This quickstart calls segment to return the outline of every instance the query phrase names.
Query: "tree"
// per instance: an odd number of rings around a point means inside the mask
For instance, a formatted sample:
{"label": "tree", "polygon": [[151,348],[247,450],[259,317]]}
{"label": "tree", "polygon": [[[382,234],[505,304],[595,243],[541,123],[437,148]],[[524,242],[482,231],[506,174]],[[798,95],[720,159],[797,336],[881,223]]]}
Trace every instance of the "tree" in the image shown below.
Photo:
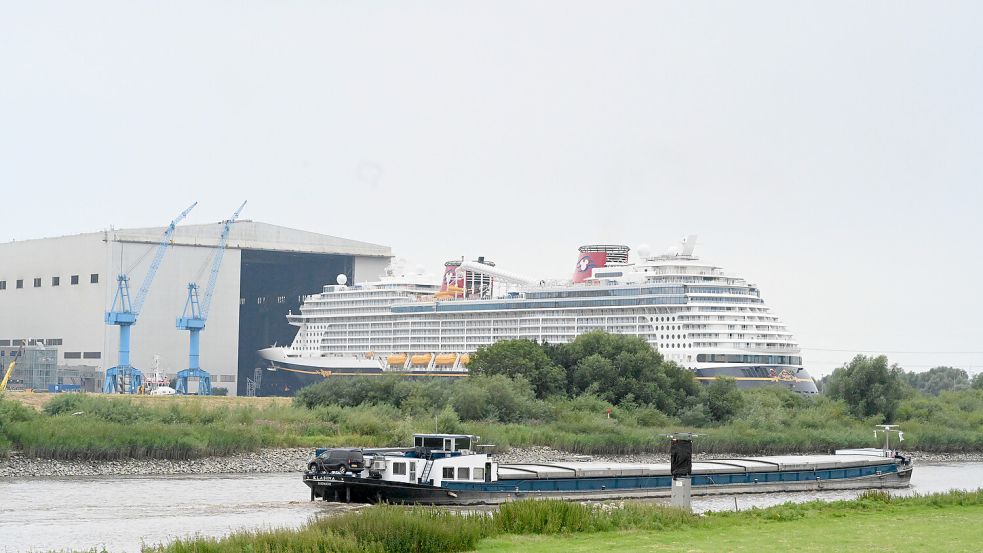
{"label": "tree", "polygon": [[736,380],[732,378],[721,378],[716,379],[703,389],[703,400],[710,418],[717,422],[724,422],[732,418],[744,405],[744,398],[742,392],[738,389]]}
{"label": "tree", "polygon": [[978,390],[983,390],[983,373],[979,373],[974,376],[972,380],[971,387]]}
{"label": "tree", "polygon": [[579,335],[574,341],[564,345],[540,344],[527,340],[507,340],[479,349],[469,365],[470,374],[476,376],[504,375],[512,378],[523,377],[532,384],[537,397],[541,398],[566,392],[574,396],[590,393],[612,404],[646,405],[655,407],[665,413],[674,414],[691,403],[700,392],[700,387],[691,372],[663,359],[644,338],[594,331]]}
{"label": "tree", "polygon": [[529,381],[532,385],[537,397],[544,398],[551,395],[562,394],[566,388],[566,373],[562,368],[553,363],[542,346],[530,340],[518,339],[514,340],[503,340],[486,347],[479,348],[468,365],[470,375],[503,375],[513,378],[520,376]]}
{"label": "tree", "polygon": [[969,378],[965,370],[944,366],[940,366],[921,373],[912,372],[906,373],[906,379],[909,385],[913,388],[927,394],[936,395],[944,391],[952,391],[969,388],[970,384]]}
{"label": "tree", "polygon": [[871,357],[858,355],[848,364],[835,370],[825,383],[823,393],[831,398],[845,400],[852,414],[858,417],[868,417],[881,414],[888,423],[894,419],[900,402],[904,395],[904,372],[897,365],[889,366],[886,356]]}
{"label": "tree", "polygon": [[562,347],[563,351],[553,357],[566,360],[571,394],[593,393],[616,405],[630,397],[634,403],[654,406],[665,413],[676,414],[686,403],[687,398],[698,395],[700,390],[699,385],[690,372],[672,363],[664,362],[662,357],[644,338],[632,336],[593,331],[579,336],[572,342]]}

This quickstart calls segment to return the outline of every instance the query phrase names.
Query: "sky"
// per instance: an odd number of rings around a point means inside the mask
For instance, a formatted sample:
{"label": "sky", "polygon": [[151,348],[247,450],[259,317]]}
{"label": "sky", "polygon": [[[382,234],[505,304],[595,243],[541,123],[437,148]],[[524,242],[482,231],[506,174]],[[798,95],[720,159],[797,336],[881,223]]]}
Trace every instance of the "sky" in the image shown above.
{"label": "sky", "polygon": [[246,218],[391,246],[396,255],[437,274],[444,260],[483,255],[508,270],[548,279],[569,276],[582,243],[620,243],[662,250],[687,234],[699,234],[697,254],[752,281],[800,340],[807,365],[819,376],[862,352],[882,353],[911,371],[945,364],[983,373],[983,293],[980,289],[983,186],[983,4],[976,2],[549,1],[443,2],[231,1],[193,2],[0,0],[0,189],[5,205],[0,242],[105,229],[164,225],[192,201],[201,202],[186,223],[218,222],[247,199]]}

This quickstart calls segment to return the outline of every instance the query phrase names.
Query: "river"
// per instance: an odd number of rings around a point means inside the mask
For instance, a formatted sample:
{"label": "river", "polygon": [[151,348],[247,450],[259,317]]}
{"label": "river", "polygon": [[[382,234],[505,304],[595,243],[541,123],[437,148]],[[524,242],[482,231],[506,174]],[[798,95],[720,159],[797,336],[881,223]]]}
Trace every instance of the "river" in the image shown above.
{"label": "river", "polygon": [[[17,553],[31,551],[104,549],[113,552],[138,552],[142,543],[153,544],[194,535],[221,536],[235,530],[275,527],[298,527],[313,517],[358,508],[354,506],[309,501],[309,492],[297,473],[237,475],[89,477],[81,478],[0,479],[0,553]],[[910,488],[891,492],[901,495],[983,487],[983,462],[916,465]],[[830,491],[722,496],[694,499],[694,511],[743,509],[792,501],[850,499],[859,491]]]}

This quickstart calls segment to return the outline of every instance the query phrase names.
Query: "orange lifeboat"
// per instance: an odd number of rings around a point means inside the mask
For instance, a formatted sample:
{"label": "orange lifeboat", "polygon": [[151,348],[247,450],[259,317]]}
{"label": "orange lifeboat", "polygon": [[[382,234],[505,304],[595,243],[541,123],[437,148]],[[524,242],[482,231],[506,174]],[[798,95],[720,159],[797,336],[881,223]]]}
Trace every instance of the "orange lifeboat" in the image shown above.
{"label": "orange lifeboat", "polygon": [[430,362],[433,357],[433,354],[416,354],[411,356],[411,361],[412,365],[417,366],[427,366]]}
{"label": "orange lifeboat", "polygon": [[470,358],[469,354],[463,354],[460,361],[462,365],[466,365],[470,362]]}
{"label": "orange lifeboat", "polygon": [[396,354],[388,356],[387,361],[389,366],[401,366],[405,363],[407,356],[404,354]]}
{"label": "orange lifeboat", "polygon": [[436,364],[444,366],[452,365],[456,362],[457,358],[457,354],[440,354],[436,356]]}

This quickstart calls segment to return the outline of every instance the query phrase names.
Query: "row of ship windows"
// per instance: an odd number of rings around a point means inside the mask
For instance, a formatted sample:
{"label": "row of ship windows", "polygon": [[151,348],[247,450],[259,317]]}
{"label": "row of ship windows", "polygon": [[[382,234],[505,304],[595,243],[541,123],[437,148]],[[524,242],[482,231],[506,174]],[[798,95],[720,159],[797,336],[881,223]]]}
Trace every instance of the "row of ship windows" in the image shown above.
{"label": "row of ship windows", "polygon": [[670,287],[650,288],[621,288],[568,291],[542,292],[528,292],[524,295],[526,299],[553,299],[583,297],[599,297],[622,296],[651,295],[658,294],[662,295],[673,294],[677,295],[683,293],[683,287],[677,286]]}
{"label": "row of ship windows", "polygon": [[523,328],[519,329],[514,327],[510,328],[462,329],[429,329],[425,328],[403,329],[384,329],[370,330],[371,334],[367,333],[364,329],[360,332],[356,331],[351,332],[341,329],[333,329],[318,333],[327,336],[372,335],[401,335],[405,336],[438,335],[463,335],[520,334],[535,334],[543,332],[560,331],[568,331],[572,333],[586,332],[597,329],[606,329],[633,332],[637,330],[637,325],[545,325],[547,326]]}
{"label": "row of ship windows", "polygon": [[640,324],[647,324],[647,319],[632,317],[588,318],[551,317],[547,318],[510,319],[503,320],[469,321],[461,319],[453,320],[434,320],[430,319],[399,321],[389,321],[346,323],[342,322],[330,324],[311,324],[306,327],[312,330],[340,329],[345,330],[374,330],[422,328],[434,329],[441,328],[445,329],[449,328],[472,329],[477,328],[526,327],[535,328],[553,323],[569,321],[569,325],[583,326],[592,325],[627,324],[633,325]]}
{"label": "row of ship windows", "polygon": [[722,363],[749,363],[772,364],[779,364],[802,365],[802,360],[801,356],[770,355],[750,355],[728,354],[697,354],[697,362]]}
{"label": "row of ship windows", "polygon": [[723,294],[746,295],[757,295],[757,291],[753,289],[741,287],[727,287],[705,286],[687,286],[685,290],[689,293],[704,293]]}
{"label": "row of ship windows", "polygon": [[[412,313],[469,311],[479,311],[529,309],[551,309],[564,308],[647,305],[701,303],[760,304],[764,302],[759,298],[733,298],[707,297],[691,298],[677,295],[672,296],[640,298],[619,300],[615,299],[605,299],[558,301],[529,301],[493,302],[478,304],[448,302],[420,305],[392,305],[393,313]],[[305,309],[309,313],[328,311],[337,312],[359,310],[369,306],[389,305],[389,302],[379,301],[368,301],[364,302],[339,302],[339,306]],[[348,309],[340,306],[351,305]]]}
{"label": "row of ship windows", "polygon": [[[515,315],[508,313],[486,313],[482,312],[468,313],[434,313],[431,306],[430,311],[425,311],[414,317],[414,320],[461,320],[476,321],[498,319],[506,317],[510,320],[514,320]],[[533,310],[521,314],[522,318],[549,316],[566,318],[571,317],[597,317],[599,312],[595,309],[571,309],[558,310],[552,309]],[[630,306],[618,306],[607,311],[617,316],[625,316],[629,315],[647,317],[651,316],[655,312],[671,309],[675,311],[685,309],[678,306],[668,307],[641,307],[634,309]],[[388,309],[384,311],[377,311],[378,315],[358,313],[358,320],[381,320],[392,321],[392,314]],[[397,319],[397,323],[402,321]]]}
{"label": "row of ship windows", "polygon": [[[732,315],[728,316],[720,315],[711,316],[705,315],[682,315],[678,318],[682,321],[730,321],[734,322],[751,321],[758,321],[773,322],[778,320],[778,317],[773,315]],[[766,309],[761,311],[768,311]]]}
{"label": "row of ship windows", "polygon": [[[61,276],[52,276],[50,282],[52,287],[57,287],[61,285]],[[89,275],[89,282],[92,284],[99,284],[99,274],[94,273]],[[69,281],[71,285],[78,285],[80,282],[80,275],[71,275]],[[33,280],[33,287],[38,288],[42,287],[43,279],[42,277],[35,277]],[[24,279],[18,279],[14,281],[15,289],[23,289],[25,281]],[[7,290],[7,280],[0,280],[0,290]]]}
{"label": "row of ship windows", "polygon": [[600,328],[614,326],[625,326],[633,329],[643,325],[650,329],[645,323],[637,323],[633,321],[585,322],[568,322],[551,320],[536,323],[516,324],[486,325],[475,326],[432,324],[419,324],[395,326],[383,323],[377,324],[368,324],[364,323],[354,324],[317,325],[307,327],[310,331],[318,331],[340,333],[352,331],[397,332],[439,331],[446,332],[461,332],[472,331],[476,332],[503,329],[511,329],[534,330],[542,328],[557,327],[580,328]]}
{"label": "row of ship windows", "polygon": [[685,304],[687,299],[685,296],[671,296],[669,297],[653,297],[627,300],[619,299],[608,299],[534,302],[530,301],[500,302],[492,302],[480,304],[456,304],[452,302],[439,303],[434,305],[407,306],[403,305],[392,307],[392,313],[424,313],[428,312],[493,311],[528,309],[549,309],[587,307],[631,306],[666,304],[674,305],[679,304]]}
{"label": "row of ship windows", "polygon": [[[650,317],[646,314],[628,316],[620,310],[615,313],[620,316],[597,317],[585,317],[583,311],[574,311],[558,314],[554,311],[545,310],[539,313],[535,312],[525,314],[522,318],[506,317],[492,313],[469,316],[465,314],[425,315],[411,319],[393,320],[388,312],[381,312],[375,315],[360,313],[357,319],[361,324],[382,323],[388,326],[406,326],[426,321],[445,326],[449,325],[486,326],[505,324],[524,324],[541,319],[557,319],[567,320],[576,317],[578,322],[596,322],[602,319],[623,322],[634,322],[636,318],[645,321]],[[735,323],[761,322],[774,323],[779,319],[775,316],[765,315],[699,315],[679,314],[678,321],[713,321]],[[676,317],[657,316],[652,318],[652,322],[664,322],[675,321]],[[721,308],[706,307],[710,310],[716,310]]]}
{"label": "row of ship windows", "polygon": [[[458,316],[473,319],[492,319],[504,316],[499,313],[483,314],[479,311],[507,311],[521,309],[528,312],[523,315],[534,316],[538,313],[551,314],[560,317],[570,317],[581,311],[564,311],[561,316],[554,310],[581,307],[632,307],[655,304],[677,305],[682,301],[669,298],[647,298],[648,301],[640,303],[626,300],[613,300],[605,299],[592,302],[570,302],[566,304],[554,305],[561,302],[553,302],[514,304],[509,307],[504,304],[484,304],[480,306],[441,304],[436,307],[432,305],[401,305],[378,311],[377,315],[379,319],[389,319],[392,314],[423,314],[434,313],[433,319]],[[740,313],[745,319],[756,318],[763,320],[774,320],[778,317],[770,316],[743,315],[747,313],[766,313],[770,310],[766,307],[708,306],[696,306],[697,311],[719,313],[725,312]],[[356,316],[361,320],[371,319],[372,314],[366,313],[364,306],[332,309],[303,309],[305,316]],[[714,320],[711,316],[689,316],[688,320]],[[718,315],[715,320],[734,320]],[[644,313],[644,309],[640,309],[639,314]],[[264,300],[257,300],[260,304]]]}

